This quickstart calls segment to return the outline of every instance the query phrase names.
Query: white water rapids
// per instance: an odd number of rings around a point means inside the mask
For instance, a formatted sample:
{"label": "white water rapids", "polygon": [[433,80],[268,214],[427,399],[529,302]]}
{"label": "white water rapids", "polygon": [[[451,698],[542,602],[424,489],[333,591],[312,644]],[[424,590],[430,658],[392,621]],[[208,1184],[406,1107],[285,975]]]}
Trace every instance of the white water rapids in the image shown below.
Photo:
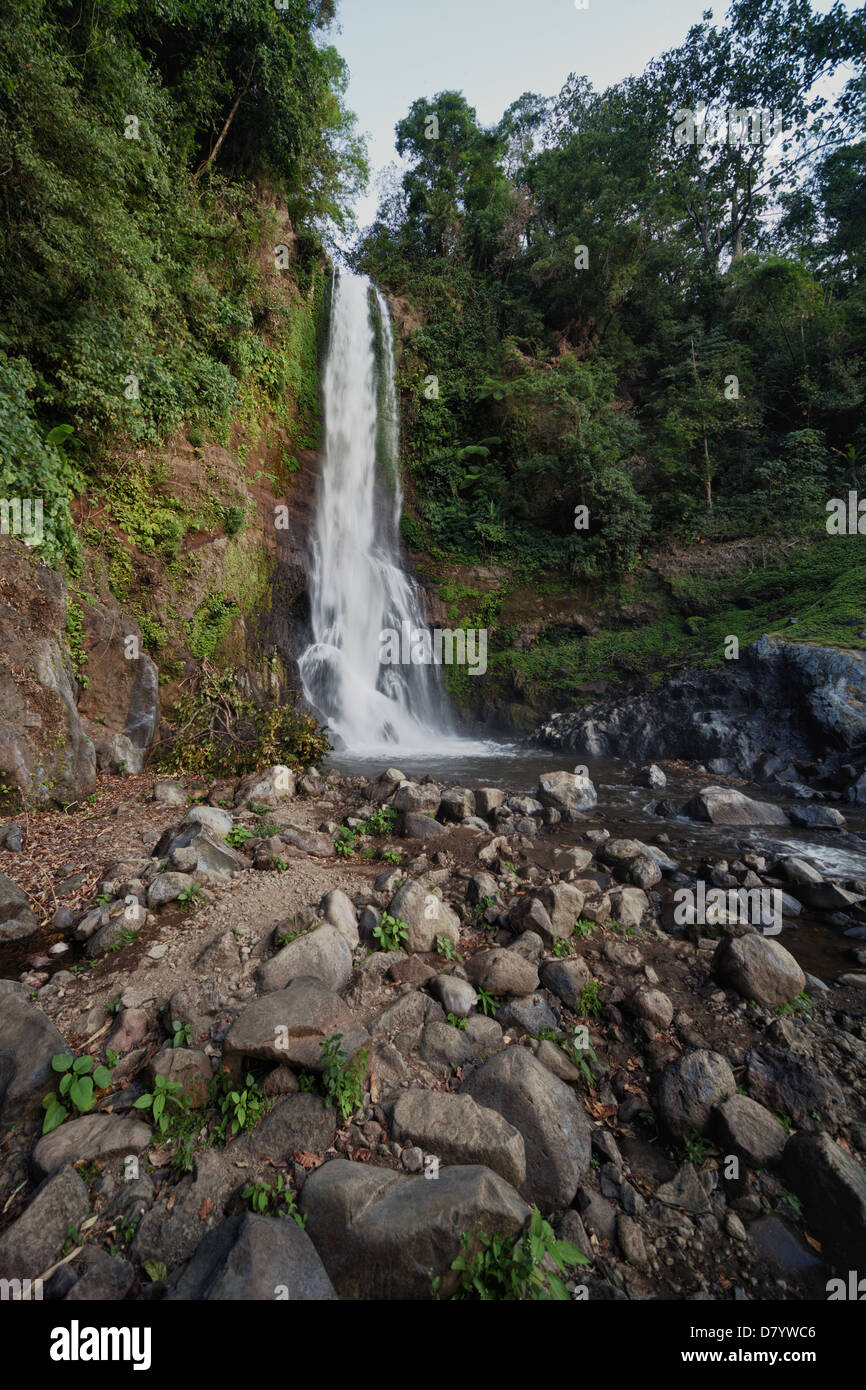
{"label": "white water rapids", "polygon": [[338,747],[356,754],[390,754],[394,751],[466,754],[481,747],[456,736],[438,668],[435,664],[382,664],[383,632],[425,629],[417,583],[405,572],[400,552],[399,525],[402,500],[399,469],[399,418],[395,384],[393,335],[387,303],[367,278],[341,271],[335,275],[324,386],[324,460],[310,549],[311,643],[298,662],[306,699],[328,724]]}

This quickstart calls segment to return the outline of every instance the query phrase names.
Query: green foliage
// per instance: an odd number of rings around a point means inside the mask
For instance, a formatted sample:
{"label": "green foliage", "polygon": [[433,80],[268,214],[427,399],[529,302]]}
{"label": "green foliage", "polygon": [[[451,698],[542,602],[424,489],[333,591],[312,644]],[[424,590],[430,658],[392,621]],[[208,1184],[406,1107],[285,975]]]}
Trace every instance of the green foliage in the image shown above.
{"label": "green foliage", "polygon": [[158,1073],[155,1078],[153,1091],[142,1094],[134,1103],[134,1109],[151,1110],[153,1122],[163,1136],[169,1132],[173,1116],[182,1115],[186,1109],[185,1100],[177,1095],[182,1089],[181,1084],[170,1080],[163,1073]]}
{"label": "green foliage", "polygon": [[279,1174],[276,1183],[272,1185],[264,1181],[247,1185],[242,1192],[242,1198],[249,1202],[250,1209],[261,1216],[272,1212],[276,1215],[293,1218],[302,1229],[306,1226],[306,1216],[297,1211],[295,1194],[286,1182],[284,1175]]}
{"label": "green foliage", "polygon": [[172,730],[154,751],[153,764],[166,772],[206,776],[243,776],[264,766],[287,766],[301,772],[318,763],[331,748],[325,731],[311,715],[287,702],[263,707],[241,695],[233,672],[216,673],[205,661],[196,676],[186,685],[172,712]]}
{"label": "green foliage", "polygon": [[597,980],[590,980],[582,989],[578,1004],[577,1013],[581,1016],[599,1018],[601,1013],[601,1002],[599,992],[599,986]]}
{"label": "green foliage", "polygon": [[76,1058],[70,1054],[57,1054],[52,1057],[52,1070],[62,1075],[57,1090],[43,1097],[42,1106],[45,1112],[42,1129],[43,1134],[49,1133],[59,1126],[72,1113],[84,1114],[92,1110],[97,1098],[97,1092],[104,1091],[111,1083],[111,1070],[103,1065],[94,1065],[95,1059],[89,1055]]}
{"label": "green foliage", "polygon": [[497,1011],[499,1006],[493,996],[482,989],[477,990],[477,1004],[485,1016],[493,1016]]}
{"label": "green foliage", "polygon": [[467,1021],[465,1017],[457,1016],[453,1012],[449,1012],[446,1016],[446,1020],[449,1025],[461,1031],[465,1030],[467,1026]]}
{"label": "green foliage", "polygon": [[244,1130],[254,1128],[266,1111],[268,1104],[266,1098],[251,1074],[246,1074],[243,1089],[233,1088],[223,1077],[224,1089],[219,1101],[219,1107],[224,1118],[218,1128],[219,1136],[225,1139],[227,1133],[231,1137]]}
{"label": "green foliage", "polygon": [[474,1237],[467,1232],[461,1239],[461,1253],[450,1267],[461,1275],[459,1287],[452,1297],[456,1300],[487,1301],[569,1301],[569,1294],[562,1277],[570,1270],[590,1263],[586,1256],[569,1242],[556,1239],[552,1227],[543,1218],[537,1207],[533,1206],[530,1218],[522,1232],[510,1237],[477,1233]]}
{"label": "green foliage", "polygon": [[201,886],[197,884],[193,884],[183,889],[176,900],[180,908],[185,911],[190,910],[204,901],[204,894]]}
{"label": "green foliage", "polygon": [[373,932],[373,936],[377,940],[382,951],[391,951],[403,949],[408,938],[409,932],[408,925],[401,919],[393,917],[389,913],[384,912],[379,923]]}
{"label": "green foliage", "polygon": [[191,1039],[191,1026],[189,1023],[183,1024],[176,1020],[172,1024],[172,1047],[175,1048],[189,1046]]}
{"label": "green foliage", "polygon": [[366,835],[388,835],[393,833],[397,825],[398,813],[392,805],[385,805],[370,815],[361,828],[360,833]]}
{"label": "green foliage", "polygon": [[334,838],[334,849],[336,854],[341,857],[349,858],[354,855],[356,848],[356,835],[354,831],[347,827],[341,827]]}
{"label": "green foliage", "polygon": [[322,1084],[326,1098],[337,1110],[344,1122],[363,1104],[364,1080],[369,1062],[369,1049],[357,1052],[351,1062],[339,1046],[342,1039],[342,1034],[336,1034],[320,1044],[320,1059],[322,1063]]}
{"label": "green foliage", "polygon": [[463,958],[456,949],[450,938],[443,934],[437,934],[434,942],[436,952],[448,961],[455,960],[462,960]]}
{"label": "green foliage", "polygon": [[245,843],[254,837],[252,832],[244,826],[235,825],[224,838],[227,844],[229,844],[232,848],[241,849]]}

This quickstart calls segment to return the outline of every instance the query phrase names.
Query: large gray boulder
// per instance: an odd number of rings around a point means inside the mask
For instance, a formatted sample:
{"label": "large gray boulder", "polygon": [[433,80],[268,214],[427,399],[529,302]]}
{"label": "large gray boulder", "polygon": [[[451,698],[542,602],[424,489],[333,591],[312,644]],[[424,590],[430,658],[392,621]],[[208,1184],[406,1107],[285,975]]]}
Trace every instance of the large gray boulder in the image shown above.
{"label": "large gray boulder", "polygon": [[536,796],[543,806],[550,807],[560,812],[564,819],[568,819],[574,812],[580,818],[580,813],[592,809],[597,803],[597,792],[589,777],[563,771],[546,774],[540,778]]}
{"label": "large gray boulder", "polygon": [[41,1178],[78,1161],[105,1158],[115,1155],[138,1155],[150,1144],[152,1135],[150,1126],[138,1118],[129,1118],[101,1112],[92,1112],[66,1123],[39,1139],[30,1158],[35,1172]]}
{"label": "large gray boulder", "polygon": [[320,979],[330,990],[339,991],[348,981],[352,972],[352,951],[344,937],[337,928],[327,923],[289,943],[270,959],[257,968],[254,978],[262,994],[284,989],[294,979],[306,976]]}
{"label": "large gray boulder", "polygon": [[737,1092],[737,1085],[729,1063],[721,1054],[695,1048],[668,1066],[662,1076],[659,1088],[659,1110],[664,1127],[673,1139],[682,1139],[693,1131],[703,1134],[707,1129],[713,1108]]}
{"label": "large gray boulder", "polygon": [[312,1241],[293,1219],[279,1219],[248,1213],[224,1222],[204,1238],[168,1298],[186,1301],[336,1301],[337,1295]]}
{"label": "large gray boulder", "polygon": [[458,1277],[450,1268],[460,1251],[461,1235],[478,1231],[510,1237],[520,1231],[531,1213],[516,1191],[501,1176],[480,1165],[444,1167],[435,1181],[344,1160],[334,1160],[319,1167],[304,1183],[300,1205],[307,1218],[306,1228],[340,1297],[358,1300],[430,1299],[432,1277],[440,1276],[442,1295],[446,1297],[457,1287]]}
{"label": "large gray boulder", "polygon": [[790,1188],[803,1201],[806,1224],[832,1252],[842,1258],[857,1262],[856,1266],[862,1273],[866,1239],[866,1171],[825,1132],[810,1134],[799,1132],[788,1140],[782,1159],[782,1173]]}
{"label": "large gray boulder", "polygon": [[441,1093],[419,1088],[411,1088],[400,1095],[393,1110],[392,1130],[395,1141],[412,1143],[438,1158],[442,1164],[480,1164],[498,1173],[515,1188],[520,1188],[527,1174],[523,1137],[499,1113],[481,1106],[466,1094]]}
{"label": "large gray boulder", "polygon": [[787,1132],[771,1112],[750,1097],[737,1094],[718,1105],[713,1114],[714,1131],[724,1154],[736,1154],[755,1167],[769,1167],[779,1163],[787,1141]]}
{"label": "large gray boulder", "polygon": [[42,1184],[21,1216],[0,1235],[0,1279],[37,1279],[60,1257],[70,1226],[79,1227],[89,1214],[90,1206],[87,1188],[78,1173],[71,1167],[67,1167]]}
{"label": "large gray boulder", "polygon": [[69,1051],[65,1040],[48,1017],[26,999],[16,992],[0,994],[0,1123],[5,1127],[14,1121],[20,1123],[30,1112],[40,1109],[42,1097],[55,1089],[58,1078],[51,1066],[52,1056]]}
{"label": "large gray boulder", "polygon": [[388,909],[389,914],[404,921],[410,930],[404,948],[409,952],[425,952],[434,950],[437,935],[443,935],[455,945],[459,945],[459,918],[422,880],[410,880],[402,885],[391,900]]}
{"label": "large gray boulder", "polygon": [[528,995],[538,988],[538,974],[534,965],[515,949],[492,948],[476,953],[467,964],[467,975],[478,988],[498,997]]}
{"label": "large gray boulder", "polygon": [[589,1169],[591,1133],[590,1123],[574,1093],[524,1046],[513,1046],[491,1058],[477,1069],[460,1089],[483,1106],[496,1111],[523,1135],[526,1158],[526,1177],[520,1188],[522,1197],[546,1211],[560,1211],[572,1204],[581,1175]]}
{"label": "large gray boulder", "polygon": [[706,822],[716,825],[788,825],[788,818],[783,809],[772,803],[759,802],[752,800],[736,789],[717,786],[709,786],[701,789],[681,807],[680,813],[694,820]]}
{"label": "large gray boulder", "polygon": [[286,989],[268,994],[245,1007],[232,1025],[225,1039],[224,1052],[299,1066],[312,1071],[322,1071],[321,1043],[337,1033],[341,1035],[340,1047],[350,1058],[369,1041],[366,1030],[358,1024],[343,1000],[319,980],[311,977],[301,977],[292,981]]}
{"label": "large gray boulder", "polygon": [[734,988],[746,999],[751,999],[768,1008],[775,1008],[800,994],[805,988],[805,975],[795,958],[776,940],[754,933],[747,933],[741,937],[724,939],[720,944],[714,957],[713,970],[718,979]]}
{"label": "large gray boulder", "polygon": [[26,939],[38,929],[38,918],[30,907],[27,896],[14,881],[0,872],[0,944]]}

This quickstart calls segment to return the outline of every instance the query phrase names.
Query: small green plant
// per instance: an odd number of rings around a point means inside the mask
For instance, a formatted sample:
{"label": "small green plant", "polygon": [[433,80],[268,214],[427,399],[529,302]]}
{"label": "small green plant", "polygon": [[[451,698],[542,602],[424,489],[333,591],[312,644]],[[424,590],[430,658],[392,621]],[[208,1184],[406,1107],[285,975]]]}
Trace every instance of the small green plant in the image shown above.
{"label": "small green plant", "polygon": [[108,1005],[107,1012],[112,1016],[116,1016],[118,1012],[122,996],[118,993],[114,998],[109,1006]]}
{"label": "small green plant", "polygon": [[336,1034],[321,1043],[322,1079],[325,1095],[338,1111],[345,1122],[362,1105],[364,1092],[363,1083],[369,1060],[368,1048],[358,1052],[351,1062],[339,1047],[343,1034]]}
{"label": "small green plant", "polygon": [[799,1215],[802,1210],[802,1202],[796,1195],[788,1191],[782,1192],[782,1200],[785,1202]]}
{"label": "small green plant", "polygon": [[287,871],[289,865],[282,858],[271,856],[266,862],[269,870],[282,873]]}
{"label": "small green plant", "polygon": [[164,1282],[167,1277],[167,1265],[163,1262],[158,1261],[154,1259],[149,1259],[144,1262],[142,1267],[147,1274],[152,1283]]}
{"label": "small green plant", "polygon": [[111,898],[110,894],[101,894],[96,897],[97,906],[106,906],[111,902]]}
{"label": "small green plant", "polygon": [[306,1216],[297,1211],[295,1194],[287,1184],[283,1175],[279,1174],[275,1186],[263,1181],[255,1184],[248,1185],[242,1192],[243,1199],[249,1201],[251,1209],[256,1213],[262,1215],[273,1209],[276,1215],[292,1217],[302,1229],[306,1226]]}
{"label": "small green plant", "polygon": [[173,1105],[175,1114],[183,1114],[185,1108],[184,1103],[177,1094],[182,1088],[180,1083],[169,1080],[165,1075],[158,1073],[155,1078],[153,1091],[142,1095],[134,1103],[134,1108],[144,1110],[151,1109],[153,1122],[163,1135],[168,1132],[173,1114],[166,1108]]}
{"label": "small green plant", "polygon": [[259,837],[265,839],[271,838],[280,834],[282,829],[275,821],[265,818],[258,820],[255,829],[255,834]]}
{"label": "small green plant", "polygon": [[381,860],[390,864],[397,865],[402,862],[402,856],[399,852],[391,850],[385,850],[380,853]]}
{"label": "small green plant", "polygon": [[456,960],[461,961],[463,958],[454,946],[450,939],[443,934],[438,934],[435,938],[435,948],[438,954],[442,955],[447,961]]}
{"label": "small green plant", "polygon": [[515,866],[513,862],[509,860],[505,860],[503,863],[503,867],[505,871],[511,874],[516,875],[516,870]]}
{"label": "small green plant", "polygon": [[141,930],[134,928],[130,928],[121,931],[113,939],[108,949],[112,952],[117,952],[123,949],[128,945],[132,944],[140,938]]}
{"label": "small green plant", "polygon": [[387,835],[393,833],[397,823],[398,813],[394,807],[389,805],[382,807],[370,815],[361,827],[361,833],[365,835]]}
{"label": "small green plant", "polygon": [[356,846],[356,836],[354,832],[347,827],[341,827],[334,838],[334,849],[336,854],[341,857],[347,858],[352,857],[355,852]]}
{"label": "small green plant", "polygon": [[[289,945],[296,940],[309,933],[314,930],[317,922],[306,927],[280,932],[277,937],[277,943],[282,947]],[[296,919],[288,919],[293,922]]]}
{"label": "small green plant", "polygon": [[240,849],[247,842],[254,837],[252,832],[244,826],[235,825],[224,838],[226,843],[233,848]]}
{"label": "small green plant", "polygon": [[784,1002],[775,1009],[778,1016],[785,1016],[807,1013],[811,1010],[812,1004],[811,997],[804,991],[791,1000]]}
{"label": "small green plant", "polygon": [[497,1012],[499,1005],[493,996],[482,989],[477,990],[477,1004],[485,1016],[491,1017]]}
{"label": "small green plant", "polygon": [[52,1069],[62,1075],[57,1090],[43,1097],[42,1107],[45,1111],[42,1129],[43,1134],[49,1133],[58,1127],[74,1111],[82,1114],[90,1111],[95,1104],[97,1091],[104,1091],[111,1083],[111,1073],[108,1067],[94,1064],[94,1056],[87,1055],[76,1059],[72,1054],[55,1054],[52,1058]]}
{"label": "small green plant", "polygon": [[572,942],[567,938],[557,938],[553,946],[553,954],[558,957],[567,957],[573,954],[574,948]]}
{"label": "small green plant", "polygon": [[219,1138],[226,1139],[226,1129],[231,1137],[241,1131],[255,1127],[268,1107],[266,1098],[251,1074],[246,1074],[244,1081],[244,1090],[226,1089],[219,1103],[224,1118],[218,1128]]}
{"label": "small green plant", "polygon": [[409,927],[403,920],[392,916],[386,912],[382,916],[380,923],[373,931],[374,938],[379,942],[381,951],[390,951],[403,949],[409,934]]}
{"label": "small green plant", "polygon": [[112,1070],[117,1064],[120,1054],[114,1049],[110,1048],[106,1048],[106,1059],[105,1064],[108,1070]]}
{"label": "small green plant", "polygon": [[789,1135],[791,1133],[793,1126],[793,1122],[792,1117],[781,1112],[774,1112],[775,1117]]}
{"label": "small green plant", "polygon": [[446,1015],[447,1024],[461,1031],[465,1030],[467,1026],[467,1021],[465,1017],[460,1017],[451,1012]]}
{"label": "small green plant", "polygon": [[82,1162],[72,1166],[75,1166],[84,1183],[88,1185],[94,1181],[99,1174],[99,1166],[94,1162]]}
{"label": "small green plant", "polygon": [[191,1038],[191,1025],[188,1023],[182,1024],[176,1020],[172,1024],[172,1047],[176,1048],[189,1045]]}
{"label": "small green plant", "polygon": [[700,1166],[703,1162],[708,1148],[707,1142],[694,1127],[689,1133],[684,1136],[683,1143],[688,1161],[696,1166]]}
{"label": "small green plant", "polygon": [[197,884],[193,884],[183,889],[177,899],[178,904],[182,910],[187,911],[199,904],[204,900],[204,895],[201,886]]}
{"label": "small green plant", "polygon": [[[461,1239],[461,1252],[450,1268],[460,1274],[460,1284],[452,1299],[479,1301],[569,1301],[569,1294],[562,1277],[570,1269],[591,1263],[578,1248],[567,1241],[557,1240],[550,1225],[533,1205],[530,1218],[523,1231],[511,1237],[478,1233],[475,1239],[467,1232]],[[438,1281],[434,1281],[434,1297],[438,1297]],[[471,1253],[474,1243],[476,1247],[474,1258]]]}
{"label": "small green plant", "polygon": [[299,1090],[303,1093],[318,1093],[319,1089],[319,1084],[317,1078],[314,1074],[302,1070],[298,1074]]}
{"label": "small green plant", "polygon": [[582,988],[577,1011],[580,1016],[599,1018],[601,1013],[601,1004],[598,981],[592,979]]}
{"label": "small green plant", "polygon": [[574,932],[584,939],[589,937],[597,924],[587,919],[581,918],[575,922]]}

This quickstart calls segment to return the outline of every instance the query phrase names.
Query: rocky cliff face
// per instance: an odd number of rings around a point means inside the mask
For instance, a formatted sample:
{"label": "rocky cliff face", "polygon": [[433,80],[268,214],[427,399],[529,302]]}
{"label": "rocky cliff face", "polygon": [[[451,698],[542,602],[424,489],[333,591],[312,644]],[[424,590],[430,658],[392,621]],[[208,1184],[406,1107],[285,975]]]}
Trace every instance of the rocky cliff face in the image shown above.
{"label": "rocky cliff face", "polygon": [[590,704],[573,713],[555,713],[535,730],[538,739],[585,755],[626,757],[641,761],[653,758],[677,758],[706,763],[711,772],[744,776],[792,776],[791,764],[811,765],[809,781],[825,779],[828,785],[849,789],[852,800],[866,802],[866,659],[861,652],[791,644],[765,637],[745,650],[740,660],[717,672],[684,671],[654,693],[607,704]]}

